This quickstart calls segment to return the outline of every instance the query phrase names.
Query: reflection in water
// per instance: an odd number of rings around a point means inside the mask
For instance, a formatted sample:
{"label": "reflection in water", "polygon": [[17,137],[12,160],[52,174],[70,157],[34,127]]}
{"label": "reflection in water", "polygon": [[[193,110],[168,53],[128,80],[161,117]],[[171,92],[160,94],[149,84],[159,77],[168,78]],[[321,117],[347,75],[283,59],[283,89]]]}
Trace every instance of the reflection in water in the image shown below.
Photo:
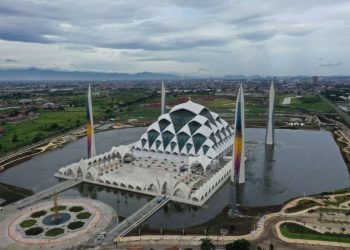
{"label": "reflection in water", "polygon": [[264,192],[269,192],[271,187],[271,182],[273,178],[273,159],[274,147],[270,145],[265,145],[264,166],[263,164],[263,177],[264,183],[263,188],[264,186]]}

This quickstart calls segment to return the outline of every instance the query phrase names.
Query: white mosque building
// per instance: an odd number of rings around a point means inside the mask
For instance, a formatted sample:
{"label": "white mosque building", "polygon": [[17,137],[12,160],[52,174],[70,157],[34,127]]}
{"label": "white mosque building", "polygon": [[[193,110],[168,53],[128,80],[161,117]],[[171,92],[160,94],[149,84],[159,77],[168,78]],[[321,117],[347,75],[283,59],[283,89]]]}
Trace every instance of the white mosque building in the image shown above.
{"label": "white mosque building", "polygon": [[232,148],[234,132],[227,122],[220,118],[219,115],[196,103],[189,101],[175,106],[167,113],[163,113],[156,122],[150,125],[138,141],[132,144],[114,147],[106,153],[94,156],[89,159],[83,159],[79,162],[60,168],[56,176],[60,178],[81,178],[83,181],[116,188],[155,196],[164,195],[175,201],[201,206],[215,193],[226,180],[230,178],[232,166]]}

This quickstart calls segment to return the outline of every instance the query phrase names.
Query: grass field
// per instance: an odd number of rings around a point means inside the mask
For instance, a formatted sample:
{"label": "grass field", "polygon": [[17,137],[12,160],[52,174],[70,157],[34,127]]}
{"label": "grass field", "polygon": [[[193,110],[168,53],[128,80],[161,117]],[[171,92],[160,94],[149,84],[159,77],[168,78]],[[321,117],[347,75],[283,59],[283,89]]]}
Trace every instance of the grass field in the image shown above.
{"label": "grass field", "polygon": [[[34,143],[54,135],[62,134],[64,132],[80,126],[86,123],[86,113],[85,109],[86,99],[86,93],[81,92],[77,94],[73,93],[69,94],[50,94],[44,98],[52,102],[65,106],[65,109],[56,111],[39,109],[36,113],[38,114],[37,118],[16,123],[7,123],[1,126],[7,130],[0,137],[0,155],[21,147]],[[108,93],[103,92],[96,96],[93,96],[93,112],[95,121],[104,120],[117,117],[122,120],[141,117],[156,117],[161,113],[157,110],[144,110],[135,108],[135,102],[142,102],[151,95],[144,90],[134,89],[132,90],[120,90]],[[126,106],[126,111],[119,113],[112,108],[115,106]]]}
{"label": "grass field", "polygon": [[[284,96],[277,96],[276,99],[276,112],[284,112],[288,111],[299,110],[307,112],[311,112],[330,113],[334,113],[335,111],[333,107],[319,97],[317,96],[305,96],[298,98],[292,96],[288,96],[282,95]],[[283,99],[286,97],[292,97],[291,104],[287,105],[282,105]]]}
{"label": "grass field", "polygon": [[285,237],[294,239],[315,240],[328,241],[339,242],[350,243],[350,235],[346,235],[339,232],[339,234],[331,233],[325,233],[323,234],[298,224],[294,223],[281,223],[280,228],[281,232]]}
{"label": "grass field", "polygon": [[[85,123],[86,119],[85,111],[81,108],[72,108],[62,111],[41,111],[36,119],[29,120],[17,123],[8,123],[2,126],[6,128],[6,132],[0,137],[1,152],[7,152],[13,149],[36,142],[49,136],[61,133],[64,131],[78,127]],[[96,117],[99,117],[99,111],[96,111]]]}

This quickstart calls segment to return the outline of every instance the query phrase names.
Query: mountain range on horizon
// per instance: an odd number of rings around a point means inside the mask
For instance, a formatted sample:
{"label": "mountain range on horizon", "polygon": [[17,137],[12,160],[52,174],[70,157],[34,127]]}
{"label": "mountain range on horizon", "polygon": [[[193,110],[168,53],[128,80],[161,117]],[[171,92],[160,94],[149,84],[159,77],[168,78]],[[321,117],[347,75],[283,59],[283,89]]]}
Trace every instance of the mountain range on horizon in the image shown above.
{"label": "mountain range on horizon", "polygon": [[[275,78],[297,78],[308,79],[312,77],[312,76],[301,75],[293,76],[250,75],[238,74],[232,74],[214,77],[212,76],[201,76],[180,75],[173,73],[166,73],[144,72],[135,73],[113,72],[82,71],[54,70],[56,69],[27,68],[23,69],[0,69],[0,81],[22,81],[49,80],[47,81],[56,80],[56,81],[63,80],[113,80],[170,80],[193,79],[209,79],[213,78],[218,79],[244,80],[255,79],[261,79],[272,80]],[[334,77],[350,77],[346,76],[328,75],[330,76],[321,76],[321,78]]]}
{"label": "mountain range on horizon", "polygon": [[0,80],[7,80],[11,81],[16,80],[23,80],[21,81],[30,80],[161,80],[180,79],[186,77],[181,77],[175,74],[159,73],[149,72],[131,73],[105,72],[83,71],[69,71],[48,69],[30,68],[25,69],[0,69]]}

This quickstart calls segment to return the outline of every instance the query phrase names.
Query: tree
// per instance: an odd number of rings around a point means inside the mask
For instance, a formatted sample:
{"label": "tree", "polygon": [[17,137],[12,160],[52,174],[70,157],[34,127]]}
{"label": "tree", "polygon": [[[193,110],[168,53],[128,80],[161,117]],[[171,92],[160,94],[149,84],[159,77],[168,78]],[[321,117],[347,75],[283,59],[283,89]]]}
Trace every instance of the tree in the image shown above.
{"label": "tree", "polygon": [[201,239],[201,243],[200,248],[202,250],[214,250],[215,248],[214,244],[212,243],[211,239],[207,238],[203,239]]}
{"label": "tree", "polygon": [[249,250],[251,245],[251,244],[248,240],[242,239],[238,239],[240,240],[237,240],[231,243],[225,245],[225,249],[228,250]]}

